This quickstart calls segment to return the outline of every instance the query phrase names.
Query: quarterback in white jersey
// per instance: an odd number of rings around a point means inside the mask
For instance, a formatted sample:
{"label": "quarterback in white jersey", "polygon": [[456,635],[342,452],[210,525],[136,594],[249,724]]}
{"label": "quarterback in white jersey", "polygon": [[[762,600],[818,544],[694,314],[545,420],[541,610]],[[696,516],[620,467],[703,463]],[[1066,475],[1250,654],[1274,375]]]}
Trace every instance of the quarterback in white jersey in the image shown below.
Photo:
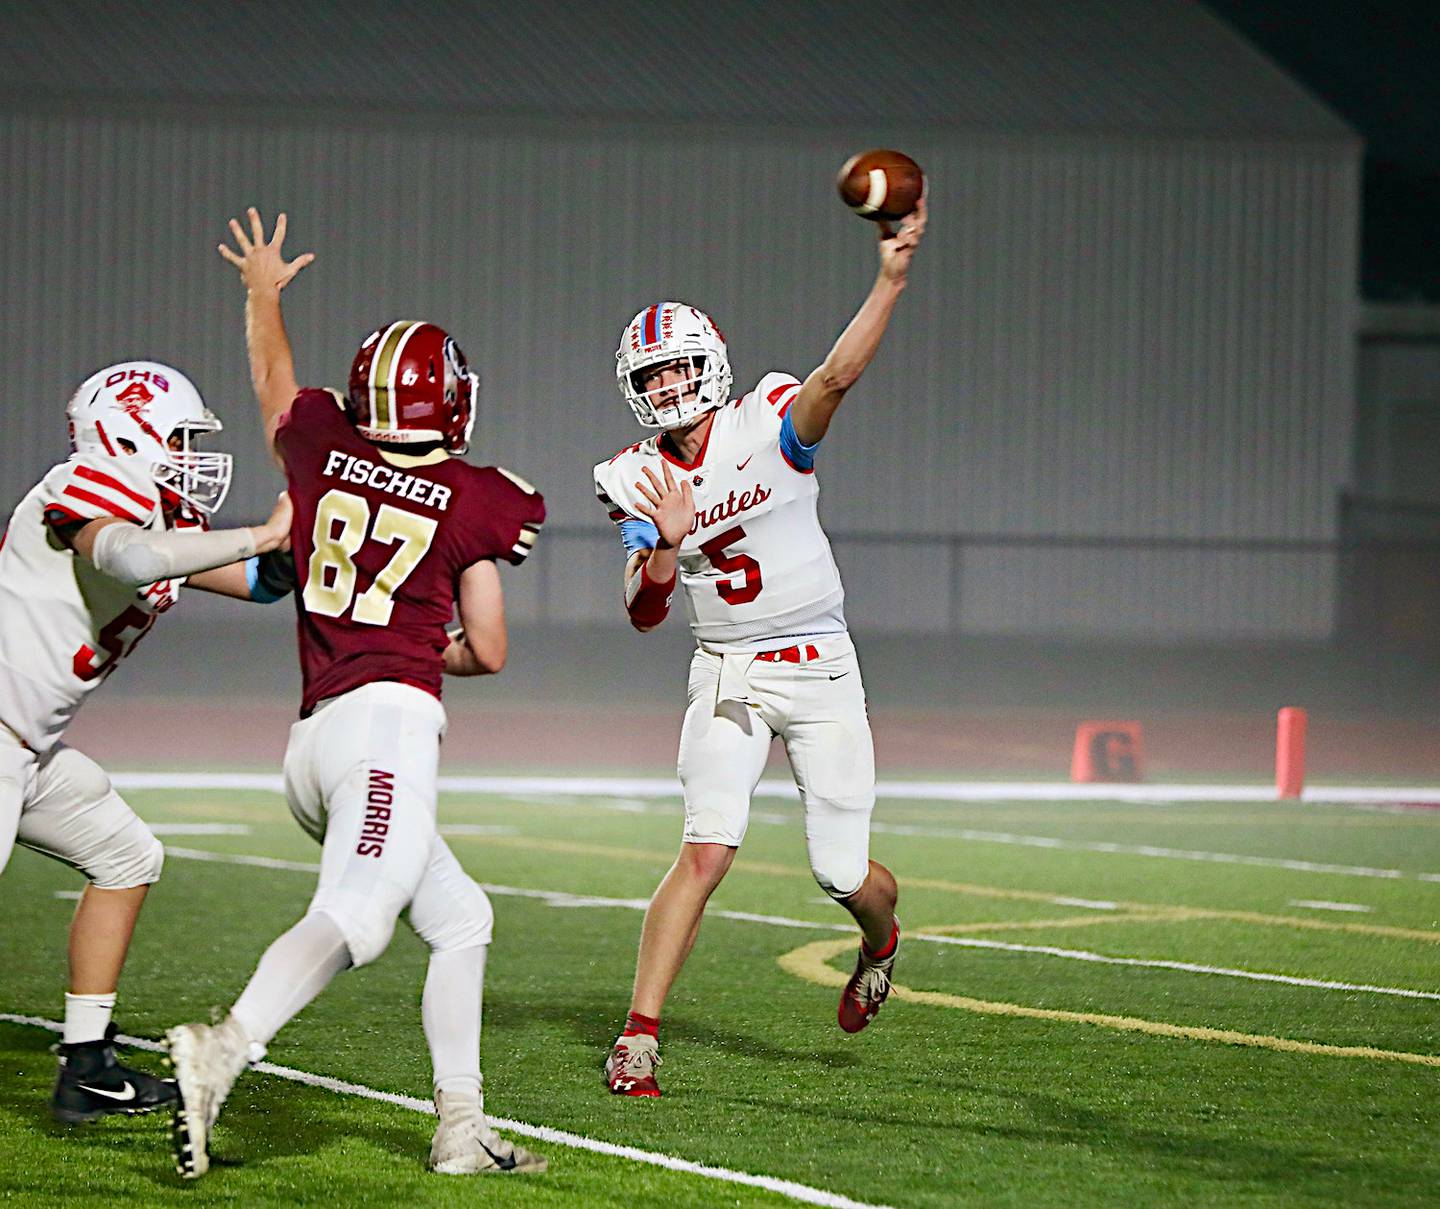
{"label": "quarterback in white jersey", "polygon": [[895,878],[868,855],[869,822],[874,800],[874,759],[860,670],[846,627],[840,578],[818,515],[814,455],[842,398],[873,358],[902,289],[926,222],[924,201],[896,232],[881,227],[879,275],[866,299],[821,365],[804,380],[773,372],[733,402],[727,344],[709,315],[683,303],[660,302],[639,312],[626,328],[616,357],[619,387],[641,424],[662,431],[595,467],[596,489],[626,547],[625,601],[632,625],[645,632],[666,618],[678,577],[695,642],[677,764],[686,802],[681,854],[653,896],[643,927],[630,1014],[605,1064],[606,1083],[615,1094],[656,1097],[660,1008],[695,939],[706,902],[732,863],[745,834],[750,804],[774,738],[781,738],[803,799],[808,856],[816,882],[851,913],[864,933],[856,969],[840,997],[838,1023],[852,1034],[867,1026],[885,1000],[898,947]]}
{"label": "quarterback in white jersey", "polygon": [[245,599],[279,599],[260,579],[280,575],[272,555],[288,535],[289,503],[284,499],[264,527],[209,532],[208,517],[222,502],[232,473],[229,455],[195,449],[194,441],[221,428],[185,375],[157,362],[128,362],[103,369],[83,383],[68,405],[72,455],[45,475],[14,510],[0,548],[0,871],[17,842],[73,866],[89,879],[70,932],[70,985],[52,1114],[70,1124],[110,1113],[148,1111],[175,1098],[173,1084],[121,1066],[115,1060],[110,1019],[123,960],[143,898],[160,873],[164,852],[156,838],[113,789],[103,769],[59,740],[81,704],[177,600],[182,583]]}

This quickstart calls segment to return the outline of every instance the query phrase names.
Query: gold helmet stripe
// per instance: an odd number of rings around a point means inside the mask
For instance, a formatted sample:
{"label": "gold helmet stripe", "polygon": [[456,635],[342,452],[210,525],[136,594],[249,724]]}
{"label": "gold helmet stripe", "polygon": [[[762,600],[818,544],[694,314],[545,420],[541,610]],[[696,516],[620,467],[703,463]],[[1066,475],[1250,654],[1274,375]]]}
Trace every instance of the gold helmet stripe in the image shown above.
{"label": "gold helmet stripe", "polygon": [[398,367],[399,353],[408,337],[419,325],[418,321],[399,321],[391,324],[382,338],[378,349],[372,361],[369,382],[370,403],[372,408],[371,427],[395,430],[398,426],[398,416],[394,415],[391,402],[395,385],[394,378]]}

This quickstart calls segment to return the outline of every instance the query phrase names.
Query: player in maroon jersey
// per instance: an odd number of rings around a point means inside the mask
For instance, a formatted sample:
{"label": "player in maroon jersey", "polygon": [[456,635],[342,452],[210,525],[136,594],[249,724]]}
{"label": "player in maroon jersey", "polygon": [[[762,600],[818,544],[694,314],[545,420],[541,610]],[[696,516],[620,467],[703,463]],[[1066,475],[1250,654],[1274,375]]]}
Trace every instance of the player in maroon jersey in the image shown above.
{"label": "player in maroon jersey", "polygon": [[[545,517],[543,498],[524,481],[502,469],[465,464],[478,384],[454,341],[433,323],[392,322],[366,337],[351,367],[348,394],[298,389],[279,301],[280,291],[313,256],[283,260],[284,214],[268,243],[253,207],[248,237],[237,221],[230,224],[237,250],[220,246],[247,286],[247,339],[253,381],[270,450],[285,472],[295,512],[292,530],[303,694],[301,719],[292,729],[283,771],[290,810],[323,849],[319,885],[305,917],[272,944],[223,1024],[178,1026],[167,1035],[181,1096],[173,1133],[180,1174],[194,1179],[207,1171],[209,1133],[235,1077],[340,971],[372,961],[385,950],[401,911],[432,950],[421,1004],[439,1120],[430,1158],[431,1169],[448,1174],[541,1171],[546,1161],[495,1134],[484,1118],[478,1046],[484,962],[494,917],[488,900],[436,831],[436,778],[445,714],[440,702],[442,676],[498,673],[507,651],[498,561],[523,562]],[[458,603],[460,626],[448,631]]]}

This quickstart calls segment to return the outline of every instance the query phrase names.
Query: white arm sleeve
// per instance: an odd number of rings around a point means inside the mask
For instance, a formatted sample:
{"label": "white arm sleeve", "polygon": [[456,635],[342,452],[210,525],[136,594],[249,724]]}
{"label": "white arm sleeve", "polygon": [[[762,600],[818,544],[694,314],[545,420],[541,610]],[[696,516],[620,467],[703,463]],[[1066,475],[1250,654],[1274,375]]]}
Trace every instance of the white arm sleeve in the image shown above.
{"label": "white arm sleeve", "polygon": [[98,570],[128,585],[139,587],[167,579],[182,577],[247,559],[256,553],[256,542],[251,528],[241,528],[212,531],[150,531],[124,522],[104,526],[95,538],[91,559]]}

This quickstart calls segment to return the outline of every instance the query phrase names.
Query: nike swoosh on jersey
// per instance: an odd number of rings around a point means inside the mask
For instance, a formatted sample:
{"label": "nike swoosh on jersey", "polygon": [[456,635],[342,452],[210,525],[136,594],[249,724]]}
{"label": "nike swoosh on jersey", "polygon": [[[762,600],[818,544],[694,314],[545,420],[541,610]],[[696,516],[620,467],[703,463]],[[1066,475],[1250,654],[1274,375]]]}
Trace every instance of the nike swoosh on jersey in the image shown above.
{"label": "nike swoosh on jersey", "polygon": [[753,457],[753,453],[742,462],[737,465],[737,471],[743,471]]}
{"label": "nike swoosh on jersey", "polygon": [[123,1091],[114,1091],[81,1083],[77,1084],[80,1089],[92,1094],[100,1095],[117,1101],[126,1102],[136,1099],[136,1089],[127,1081],[124,1085]]}
{"label": "nike swoosh on jersey", "polygon": [[837,680],[851,673],[848,671],[837,674],[831,674],[828,678],[832,681]]}

